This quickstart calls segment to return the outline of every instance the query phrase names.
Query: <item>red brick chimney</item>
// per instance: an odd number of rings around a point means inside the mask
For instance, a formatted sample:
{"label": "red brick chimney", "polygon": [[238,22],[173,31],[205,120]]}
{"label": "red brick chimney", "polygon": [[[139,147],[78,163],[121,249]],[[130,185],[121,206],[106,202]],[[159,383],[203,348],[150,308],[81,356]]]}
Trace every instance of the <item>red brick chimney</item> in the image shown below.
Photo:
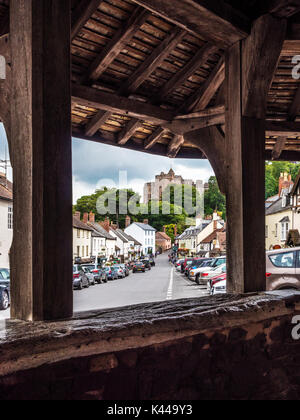
{"label": "red brick chimney", "polygon": [[89,214],[88,213],[84,213],[83,216],[83,223],[87,224],[89,220]]}
{"label": "red brick chimney", "polygon": [[77,211],[76,211],[74,215],[75,218],[79,220],[80,220],[81,216],[81,213]]}
{"label": "red brick chimney", "polygon": [[95,215],[92,211],[91,213],[90,211],[89,218],[90,223],[95,223]]}
{"label": "red brick chimney", "polygon": [[166,226],[163,226],[163,232],[166,233]]}
{"label": "red brick chimney", "polygon": [[131,219],[127,214],[125,221],[125,228],[129,227],[131,224]]}
{"label": "red brick chimney", "polygon": [[110,220],[107,216],[104,221],[99,224],[108,232],[110,231]]}
{"label": "red brick chimney", "polygon": [[149,224],[149,220],[147,219],[145,219],[143,223],[147,225]]}
{"label": "red brick chimney", "polygon": [[178,229],[177,225],[175,225],[174,232],[175,239],[177,237],[178,233]]}

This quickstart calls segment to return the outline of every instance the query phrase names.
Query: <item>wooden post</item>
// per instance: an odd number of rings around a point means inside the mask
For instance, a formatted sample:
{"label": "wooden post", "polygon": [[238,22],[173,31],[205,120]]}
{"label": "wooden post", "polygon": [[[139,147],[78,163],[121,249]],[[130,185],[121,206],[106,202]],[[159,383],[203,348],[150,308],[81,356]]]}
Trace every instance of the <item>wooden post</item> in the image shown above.
{"label": "wooden post", "polygon": [[251,35],[244,41],[239,42],[229,49],[226,59],[226,75],[227,99],[226,122],[227,196],[227,248],[228,264],[227,283],[229,292],[242,293],[264,291],[266,287],[265,222],[265,121],[267,97],[279,59],[286,32],[286,21],[275,18],[269,15],[264,15],[253,26]]}
{"label": "wooden post", "polygon": [[24,320],[53,320],[71,317],[73,312],[72,285],[72,175],[71,152],[71,97],[70,74],[70,29],[71,9],[70,0],[10,0],[12,70],[11,79],[12,98],[11,103],[11,147],[14,177],[14,237],[11,254],[11,271],[12,317]]}

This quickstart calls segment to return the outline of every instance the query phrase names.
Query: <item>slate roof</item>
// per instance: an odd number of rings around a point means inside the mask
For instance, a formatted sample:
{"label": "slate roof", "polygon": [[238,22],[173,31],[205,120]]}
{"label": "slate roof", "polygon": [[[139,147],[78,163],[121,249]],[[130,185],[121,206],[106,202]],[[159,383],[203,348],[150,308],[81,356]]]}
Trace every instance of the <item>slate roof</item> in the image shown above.
{"label": "slate roof", "polygon": [[4,174],[0,173],[0,199],[7,201],[12,201],[13,199],[13,184],[9,181],[6,178]]}
{"label": "slate roof", "polygon": [[100,237],[110,240],[116,240],[116,238],[115,238],[111,235],[98,223],[91,223],[90,221],[89,225],[100,235]]}
{"label": "slate roof", "polygon": [[134,245],[137,246],[142,246],[142,244],[134,238],[132,236],[128,235],[126,235],[130,240],[130,241],[134,242]]}
{"label": "slate roof", "polygon": [[283,198],[282,197],[280,198],[266,210],[266,215],[270,215],[286,211],[292,208],[291,206],[283,207],[282,206],[282,202]]}
{"label": "slate roof", "polygon": [[157,230],[148,224],[134,222],[133,224],[137,225],[139,227],[145,231],[153,231],[157,232],[155,231]]}
{"label": "slate roof", "polygon": [[73,228],[75,228],[79,229],[93,232],[93,229],[74,216],[73,217]]}

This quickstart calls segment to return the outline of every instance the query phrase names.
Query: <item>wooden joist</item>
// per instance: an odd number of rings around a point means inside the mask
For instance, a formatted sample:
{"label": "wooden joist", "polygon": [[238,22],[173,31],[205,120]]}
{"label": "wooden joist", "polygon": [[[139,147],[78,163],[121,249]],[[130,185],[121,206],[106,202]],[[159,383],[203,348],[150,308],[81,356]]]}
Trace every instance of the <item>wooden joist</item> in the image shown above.
{"label": "wooden joist", "polygon": [[185,36],[186,32],[177,28],[153,51],[153,52],[122,86],[121,91],[121,95],[127,95],[131,92],[135,92],[151,75],[165,60]]}
{"label": "wooden joist", "polygon": [[198,118],[208,117],[215,116],[221,114],[225,114],[225,105],[216,105],[218,106],[208,108],[202,111],[199,111],[194,113],[181,115],[175,117],[175,120],[188,120]]}
{"label": "wooden joist", "polygon": [[224,58],[221,58],[219,62],[205,83],[190,97],[188,99],[185,104],[183,104],[179,111],[180,113],[187,112],[195,112],[204,110],[209,104],[211,100],[224,81],[225,79],[225,63]]}
{"label": "wooden joist", "polygon": [[284,18],[289,18],[294,15],[300,12],[300,0],[271,0],[270,3],[269,9],[269,13],[270,13],[277,17]]}
{"label": "wooden joist", "polygon": [[145,151],[146,150],[148,150],[152,148],[162,137],[166,132],[166,130],[160,127],[158,127],[147,139],[144,144]]}
{"label": "wooden joist", "polygon": [[95,12],[98,8],[101,1],[102,0],[81,0],[73,12],[72,17],[71,40],[72,40],[77,36],[79,32]]}
{"label": "wooden joist", "polygon": [[144,24],[149,15],[149,13],[141,8],[137,8],[131,17],[117,33],[91,65],[88,74],[88,78],[94,81],[98,80],[101,75],[111,64],[124,48],[129,41],[135,34],[138,29]]}
{"label": "wooden joist", "polygon": [[142,125],[144,123],[138,119],[133,118],[121,132],[119,133],[118,138],[118,144],[123,145],[125,145],[135,133]]}
{"label": "wooden joist", "polygon": [[180,150],[181,146],[183,146],[184,142],[185,141],[183,136],[181,135],[175,135],[174,139],[171,141],[168,147],[168,149],[167,156],[170,158],[176,158]]}
{"label": "wooden joist", "polygon": [[183,134],[187,133],[204,128],[219,125],[225,124],[225,114],[215,114],[217,115],[212,115],[204,117],[198,118],[193,118],[180,121],[176,120],[171,123],[163,125],[164,128],[174,133],[183,135]]}
{"label": "wooden joist", "polygon": [[100,110],[87,124],[85,128],[86,135],[91,136],[95,134],[107,120],[111,114],[105,111],[101,110]]}
{"label": "wooden joist", "polygon": [[281,122],[275,121],[266,121],[266,133],[268,136],[289,137],[296,137],[300,136],[300,124],[299,122],[279,121]]}
{"label": "wooden joist", "polygon": [[181,70],[174,74],[174,75],[164,86],[159,93],[159,95],[155,98],[155,102],[160,103],[173,91],[174,91],[178,88],[196,72],[202,66],[206,63],[209,57],[217,52],[218,48],[208,43],[201,48],[194,56]]}
{"label": "wooden joist", "polygon": [[287,138],[285,137],[279,137],[273,149],[272,154],[272,160],[276,160],[276,159],[280,158],[281,155],[285,147],[287,140]]}
{"label": "wooden joist", "polygon": [[124,114],[130,117],[136,118],[159,125],[167,123],[173,120],[174,116],[172,112],[153,105],[131,99],[113,94],[101,91],[97,89],[79,85],[73,83],[72,88],[72,99],[75,103],[92,108],[100,109],[108,112]]}
{"label": "wooden joist", "polygon": [[251,27],[251,22],[245,15],[233,8],[222,0],[133,0],[133,2],[142,6],[159,16],[197,36],[201,36],[208,41],[221,46],[229,46],[242,39],[244,39],[249,35]]}

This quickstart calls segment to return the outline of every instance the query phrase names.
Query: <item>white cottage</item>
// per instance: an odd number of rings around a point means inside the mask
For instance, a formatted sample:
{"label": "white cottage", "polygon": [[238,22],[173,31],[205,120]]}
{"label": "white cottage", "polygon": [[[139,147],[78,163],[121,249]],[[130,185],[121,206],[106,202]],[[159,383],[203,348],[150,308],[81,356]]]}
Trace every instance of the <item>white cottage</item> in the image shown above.
{"label": "white cottage", "polygon": [[133,223],[125,229],[125,233],[133,238],[141,244],[142,244],[142,251],[144,255],[154,254],[156,251],[156,229],[149,225],[148,220],[145,220],[144,223]]}
{"label": "white cottage", "polygon": [[13,202],[12,183],[8,181],[4,174],[0,173],[0,268],[9,268],[9,255],[13,237]]}

